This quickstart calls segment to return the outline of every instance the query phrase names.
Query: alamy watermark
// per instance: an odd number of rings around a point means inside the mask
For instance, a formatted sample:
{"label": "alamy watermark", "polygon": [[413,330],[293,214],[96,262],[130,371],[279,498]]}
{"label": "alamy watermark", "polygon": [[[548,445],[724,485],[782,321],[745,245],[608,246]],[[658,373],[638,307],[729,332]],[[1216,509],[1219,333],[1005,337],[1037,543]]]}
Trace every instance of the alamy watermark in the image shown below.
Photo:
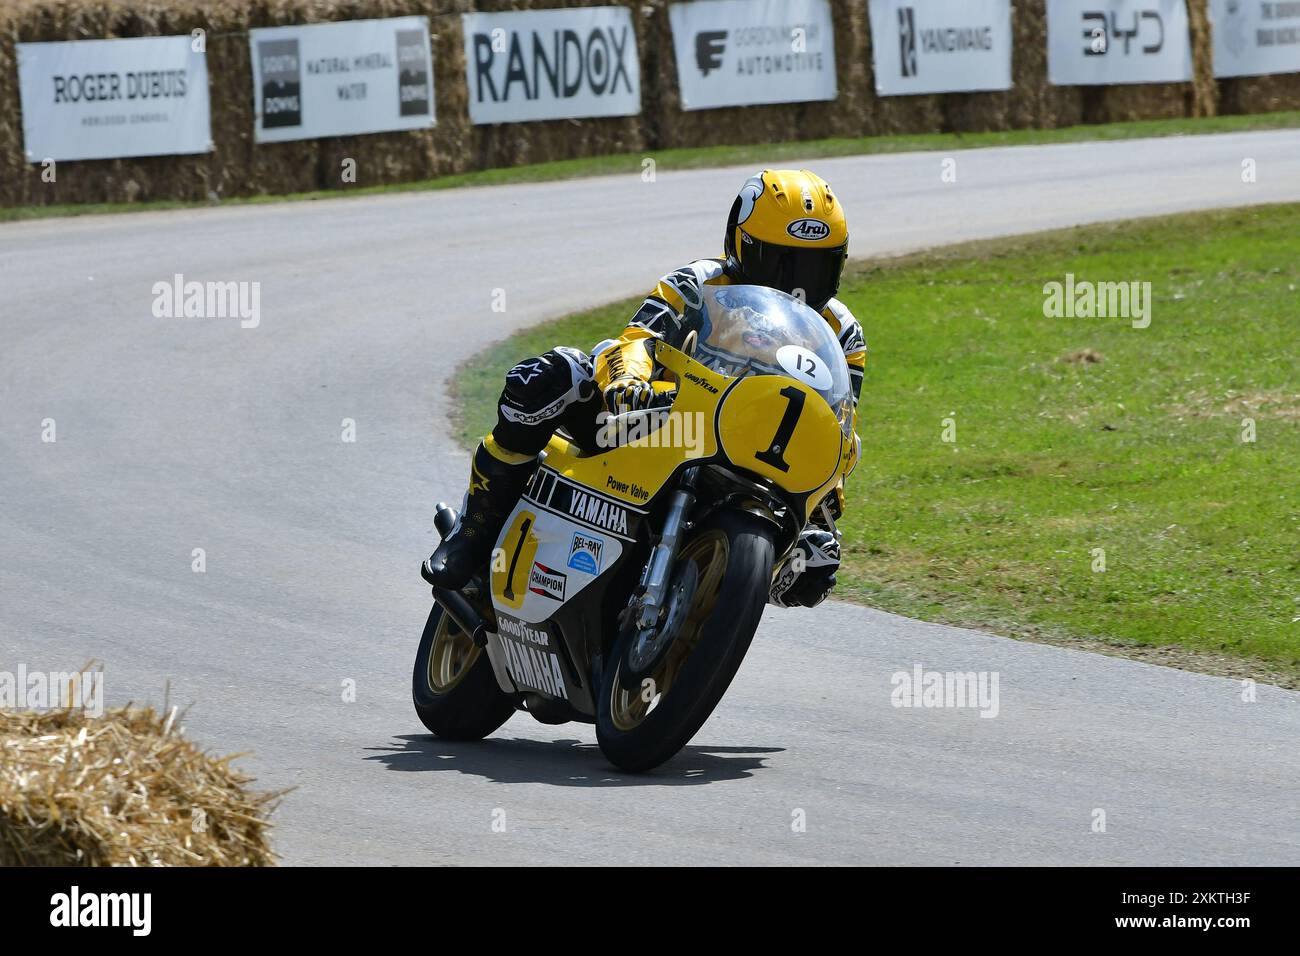
{"label": "alamy watermark", "polygon": [[68,709],[82,709],[90,717],[102,717],[104,710],[103,671],[61,672],[28,671],[26,665],[20,663],[16,672],[0,671],[0,709],[42,711]]}
{"label": "alamy watermark", "polygon": [[917,662],[911,671],[897,671],[891,677],[891,705],[896,708],[972,708],[980,710],[980,718],[995,718],[1000,711],[999,688],[999,671],[963,672],[927,671]]}
{"label": "alamy watermark", "polygon": [[51,910],[49,920],[51,927],[62,928],[93,927],[130,928],[134,937],[150,936],[151,930],[152,894],[145,892],[81,892],[79,885],[74,885],[65,893],[57,893],[50,897]]}
{"label": "alamy watermark", "polygon": [[186,281],[182,274],[176,273],[170,281],[155,282],[151,290],[153,295],[152,314],[157,318],[238,318],[243,329],[257,328],[260,324],[260,281]]}
{"label": "alamy watermark", "polygon": [[701,457],[705,452],[706,418],[702,412],[680,412],[663,409],[650,409],[615,415],[604,411],[597,415],[597,445],[603,449],[630,445],[645,448],[682,448],[685,453],[684,457]]}
{"label": "alamy watermark", "polygon": [[1042,314],[1048,318],[1128,318],[1133,328],[1146,329],[1151,323],[1152,285],[1150,281],[1111,281],[1095,282],[1087,280],[1077,280],[1073,273],[1067,273],[1064,282],[1050,281],[1043,286],[1044,301]]}

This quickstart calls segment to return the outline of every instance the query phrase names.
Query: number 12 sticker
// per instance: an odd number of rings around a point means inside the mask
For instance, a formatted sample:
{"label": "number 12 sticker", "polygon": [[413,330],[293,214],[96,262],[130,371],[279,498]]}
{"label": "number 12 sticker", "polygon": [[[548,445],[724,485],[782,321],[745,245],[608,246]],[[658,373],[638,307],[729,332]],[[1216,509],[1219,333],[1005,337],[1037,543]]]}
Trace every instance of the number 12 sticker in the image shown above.
{"label": "number 12 sticker", "polygon": [[782,368],[793,377],[810,385],[815,389],[825,391],[832,386],[833,378],[829,367],[816,353],[804,347],[796,345],[785,345],[778,349],[776,357]]}

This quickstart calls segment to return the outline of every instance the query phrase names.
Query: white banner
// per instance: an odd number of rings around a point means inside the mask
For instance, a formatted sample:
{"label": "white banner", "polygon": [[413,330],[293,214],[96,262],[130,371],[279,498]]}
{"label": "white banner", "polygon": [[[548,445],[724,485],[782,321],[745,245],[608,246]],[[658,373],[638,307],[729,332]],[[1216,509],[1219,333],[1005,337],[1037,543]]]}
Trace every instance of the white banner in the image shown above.
{"label": "white banner", "polygon": [[212,150],[206,56],[193,50],[190,36],[178,36],[16,44],[25,153],[28,162],[202,153]]}
{"label": "white banner", "polygon": [[567,118],[627,116],[641,112],[640,78],[636,39],[628,7],[585,7],[497,13],[466,13],[462,17],[470,115],[473,125]]}
{"label": "white banner", "polygon": [[406,17],[279,27],[249,30],[250,51],[253,68],[255,141],[261,143],[426,128],[434,126],[433,76],[428,22],[425,16]]}
{"label": "white banner", "polygon": [[1012,84],[1011,0],[868,0],[876,92],[881,96],[1010,89]]}
{"label": "white banner", "polygon": [[695,110],[734,106],[832,100],[837,97],[837,85],[833,27],[828,0],[701,0],[670,5],[669,10],[682,110]]}
{"label": "white banner", "polygon": [[1186,0],[1047,0],[1049,82],[1055,85],[1101,85],[1191,81],[1192,57]]}
{"label": "white banner", "polygon": [[1214,76],[1231,77],[1300,72],[1300,0],[1210,0],[1210,17],[1212,23]]}

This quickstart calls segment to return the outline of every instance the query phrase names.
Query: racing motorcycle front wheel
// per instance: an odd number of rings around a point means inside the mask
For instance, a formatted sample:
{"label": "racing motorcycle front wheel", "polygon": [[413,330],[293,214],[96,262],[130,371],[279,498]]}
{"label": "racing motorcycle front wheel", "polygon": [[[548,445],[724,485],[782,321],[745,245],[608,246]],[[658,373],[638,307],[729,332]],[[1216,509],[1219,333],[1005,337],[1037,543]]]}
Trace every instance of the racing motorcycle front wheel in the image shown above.
{"label": "racing motorcycle front wheel", "polygon": [[499,689],[487,654],[445,612],[440,605],[435,604],[429,616],[418,648],[413,674],[412,694],[414,706],[423,724],[438,737],[455,740],[478,740],[495,731],[515,712],[514,703]]}
{"label": "racing motorcycle front wheel", "polygon": [[630,682],[623,672],[634,665],[647,638],[631,626],[622,630],[603,669],[597,704],[596,736],[603,754],[616,766],[631,773],[648,770],[671,758],[697,733],[721,699],[744,658],[765,608],[775,556],[775,529],[768,521],[743,511],[725,509],[708,516],[681,546],[659,629],[670,631],[652,636],[667,642],[666,650],[644,657],[652,662],[649,671]]}

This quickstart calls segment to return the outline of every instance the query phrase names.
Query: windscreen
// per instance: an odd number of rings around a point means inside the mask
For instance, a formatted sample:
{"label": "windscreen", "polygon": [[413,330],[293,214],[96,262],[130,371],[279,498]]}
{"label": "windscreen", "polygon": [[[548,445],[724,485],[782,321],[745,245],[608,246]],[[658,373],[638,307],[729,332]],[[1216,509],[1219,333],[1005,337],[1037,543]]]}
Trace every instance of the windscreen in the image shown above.
{"label": "windscreen", "polygon": [[700,306],[687,305],[684,316],[686,327],[698,329],[698,340],[693,357],[713,370],[729,376],[784,375],[812,387],[829,403],[847,432],[852,426],[852,402],[848,366],[836,336],[827,321],[800,300],[774,289],[749,285],[704,286]]}

